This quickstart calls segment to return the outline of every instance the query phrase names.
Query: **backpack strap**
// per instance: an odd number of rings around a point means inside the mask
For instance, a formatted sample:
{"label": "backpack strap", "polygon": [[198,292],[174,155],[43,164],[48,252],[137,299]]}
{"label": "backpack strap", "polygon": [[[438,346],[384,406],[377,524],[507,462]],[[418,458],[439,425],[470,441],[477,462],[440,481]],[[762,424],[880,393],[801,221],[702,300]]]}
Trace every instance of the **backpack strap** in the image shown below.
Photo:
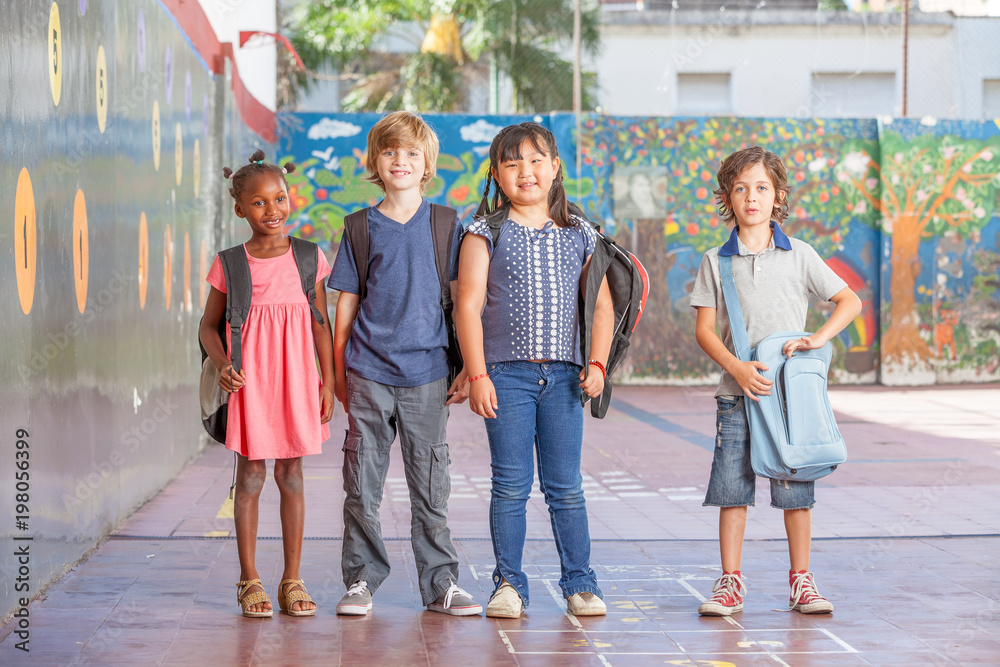
{"label": "backpack strap", "polygon": [[223,270],[226,287],[226,320],[229,324],[231,335],[229,349],[231,362],[234,372],[241,372],[241,342],[242,327],[248,314],[252,297],[252,282],[248,260],[242,244],[219,252],[220,262]]}
{"label": "backpack strap", "polygon": [[744,318],[735,283],[732,257],[728,255],[724,256],[720,254],[718,258],[724,300],[728,314],[731,334],[737,358],[744,362],[750,360],[751,352]]}
{"label": "backpack strap", "polygon": [[292,236],[290,240],[294,259],[297,265],[303,292],[307,298],[313,317],[320,325],[325,324],[325,320],[315,304],[316,298],[316,291],[315,286],[317,281],[318,261],[318,244]]}
{"label": "backpack strap", "polygon": [[366,296],[369,259],[369,244],[368,207],[345,216],[343,238],[347,239],[350,244],[359,282],[359,300],[363,300]]}
{"label": "backpack strap", "polygon": [[441,290],[441,301],[442,307],[449,316],[453,306],[450,285],[450,276],[452,248],[457,217],[457,212],[452,208],[431,203],[430,208],[430,221],[433,239],[436,266]]}
{"label": "backpack strap", "polygon": [[486,216],[485,220],[490,229],[492,237],[492,248],[495,249],[499,239],[502,227],[509,217],[510,203],[502,206]]}

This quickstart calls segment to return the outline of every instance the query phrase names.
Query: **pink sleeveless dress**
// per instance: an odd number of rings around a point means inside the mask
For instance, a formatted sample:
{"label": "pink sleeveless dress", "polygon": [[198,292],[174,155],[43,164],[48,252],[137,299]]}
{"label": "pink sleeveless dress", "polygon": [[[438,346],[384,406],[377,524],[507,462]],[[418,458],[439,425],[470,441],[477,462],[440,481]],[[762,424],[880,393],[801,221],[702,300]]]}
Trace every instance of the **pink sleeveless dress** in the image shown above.
{"label": "pink sleeveless dress", "polygon": [[[297,266],[290,245],[288,252],[276,258],[258,259],[248,255],[253,291],[250,310],[242,332],[242,363],[246,378],[246,384],[229,398],[226,447],[252,460],[293,458],[321,453],[323,443],[330,437],[328,425],[320,423],[319,391],[321,380],[317,365],[310,307],[302,290]],[[222,292],[227,292],[220,260],[216,257],[207,276],[207,282]],[[317,282],[324,282],[331,270],[322,252],[318,251]]]}

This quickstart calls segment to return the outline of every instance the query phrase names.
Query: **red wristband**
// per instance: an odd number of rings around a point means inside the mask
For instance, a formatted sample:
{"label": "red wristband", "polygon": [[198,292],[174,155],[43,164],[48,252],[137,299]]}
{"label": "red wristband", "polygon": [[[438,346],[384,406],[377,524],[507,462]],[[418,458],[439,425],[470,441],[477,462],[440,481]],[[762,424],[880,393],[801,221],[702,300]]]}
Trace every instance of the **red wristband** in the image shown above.
{"label": "red wristband", "polygon": [[594,359],[588,361],[589,365],[594,365],[598,367],[602,373],[602,377],[606,380],[607,375],[605,367],[602,363]]}
{"label": "red wristband", "polygon": [[471,382],[488,377],[488,373],[484,373],[479,375],[472,377],[469,378],[469,382]]}

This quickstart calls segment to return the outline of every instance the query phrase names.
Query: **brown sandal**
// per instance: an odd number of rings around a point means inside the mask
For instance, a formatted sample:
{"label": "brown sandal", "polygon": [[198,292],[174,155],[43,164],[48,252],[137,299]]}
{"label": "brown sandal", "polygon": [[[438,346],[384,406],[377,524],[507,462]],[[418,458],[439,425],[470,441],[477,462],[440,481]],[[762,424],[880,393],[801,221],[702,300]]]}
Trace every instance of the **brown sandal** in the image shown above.
{"label": "brown sandal", "polygon": [[[257,612],[249,610],[251,606],[266,602],[270,603],[270,598],[264,590],[261,580],[258,578],[250,580],[244,580],[237,583],[237,600],[242,609],[243,617],[254,618],[270,618],[273,614],[273,609]],[[254,586],[258,586],[261,590],[252,592],[249,590]]]}
{"label": "brown sandal", "polygon": [[[284,579],[279,584],[277,596],[280,610],[294,617],[314,616],[317,608],[294,610],[290,608],[296,602],[314,602],[305,587],[303,579]],[[298,586],[298,588],[289,591],[285,593],[287,587]]]}

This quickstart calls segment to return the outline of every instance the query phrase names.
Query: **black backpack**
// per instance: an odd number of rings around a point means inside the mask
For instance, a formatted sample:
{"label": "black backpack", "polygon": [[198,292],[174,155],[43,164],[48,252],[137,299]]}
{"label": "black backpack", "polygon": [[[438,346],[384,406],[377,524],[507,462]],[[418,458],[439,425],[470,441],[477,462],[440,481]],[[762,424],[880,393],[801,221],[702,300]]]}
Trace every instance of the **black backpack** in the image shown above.
{"label": "black backpack", "polygon": [[[463,363],[453,318],[453,303],[450,285],[450,264],[455,227],[457,223],[457,212],[452,208],[431,203],[430,208],[430,220],[435,257],[435,263],[439,279],[441,295],[440,302],[444,313],[448,337],[447,355],[449,366],[448,385],[453,382],[463,367]],[[369,265],[369,244],[368,207],[345,216],[343,237],[349,241],[359,280],[359,299],[363,300],[367,294],[367,281]]]}
{"label": "black backpack", "polygon": [[[581,333],[580,340],[583,360],[590,360],[591,328],[598,294],[603,278],[607,277],[614,309],[614,332],[606,368],[606,379],[602,395],[591,403],[591,415],[603,419],[610,404],[612,391],[610,380],[627,355],[631,336],[637,326],[648,296],[649,284],[647,272],[637,258],[599,230],[576,205],[570,202],[568,206],[570,214],[593,226],[597,232],[597,240],[590,262],[585,290],[581,291],[579,300]],[[501,228],[508,218],[509,206],[504,206],[487,215],[486,221],[491,231],[494,249],[499,239]],[[585,378],[589,373],[590,367],[588,363],[585,367]],[[589,397],[584,394],[581,399],[585,404]]]}
{"label": "black backpack", "polygon": [[[252,296],[252,284],[249,264],[242,244],[219,252],[219,256],[225,279],[227,300],[225,320],[220,321],[219,332],[224,348],[229,350],[232,367],[237,374],[242,369],[241,338],[241,329],[249,312]],[[202,370],[199,395],[201,404],[203,424],[210,437],[224,444],[226,437],[229,394],[219,387],[220,372],[208,356],[199,338],[199,345],[202,356]],[[318,265],[318,247],[315,243],[294,237],[289,237],[294,258],[298,268],[303,291],[308,300],[313,317],[319,324],[325,324],[324,318],[315,305],[316,292],[315,288]],[[227,346],[226,327],[227,321],[232,334],[232,339]]]}

